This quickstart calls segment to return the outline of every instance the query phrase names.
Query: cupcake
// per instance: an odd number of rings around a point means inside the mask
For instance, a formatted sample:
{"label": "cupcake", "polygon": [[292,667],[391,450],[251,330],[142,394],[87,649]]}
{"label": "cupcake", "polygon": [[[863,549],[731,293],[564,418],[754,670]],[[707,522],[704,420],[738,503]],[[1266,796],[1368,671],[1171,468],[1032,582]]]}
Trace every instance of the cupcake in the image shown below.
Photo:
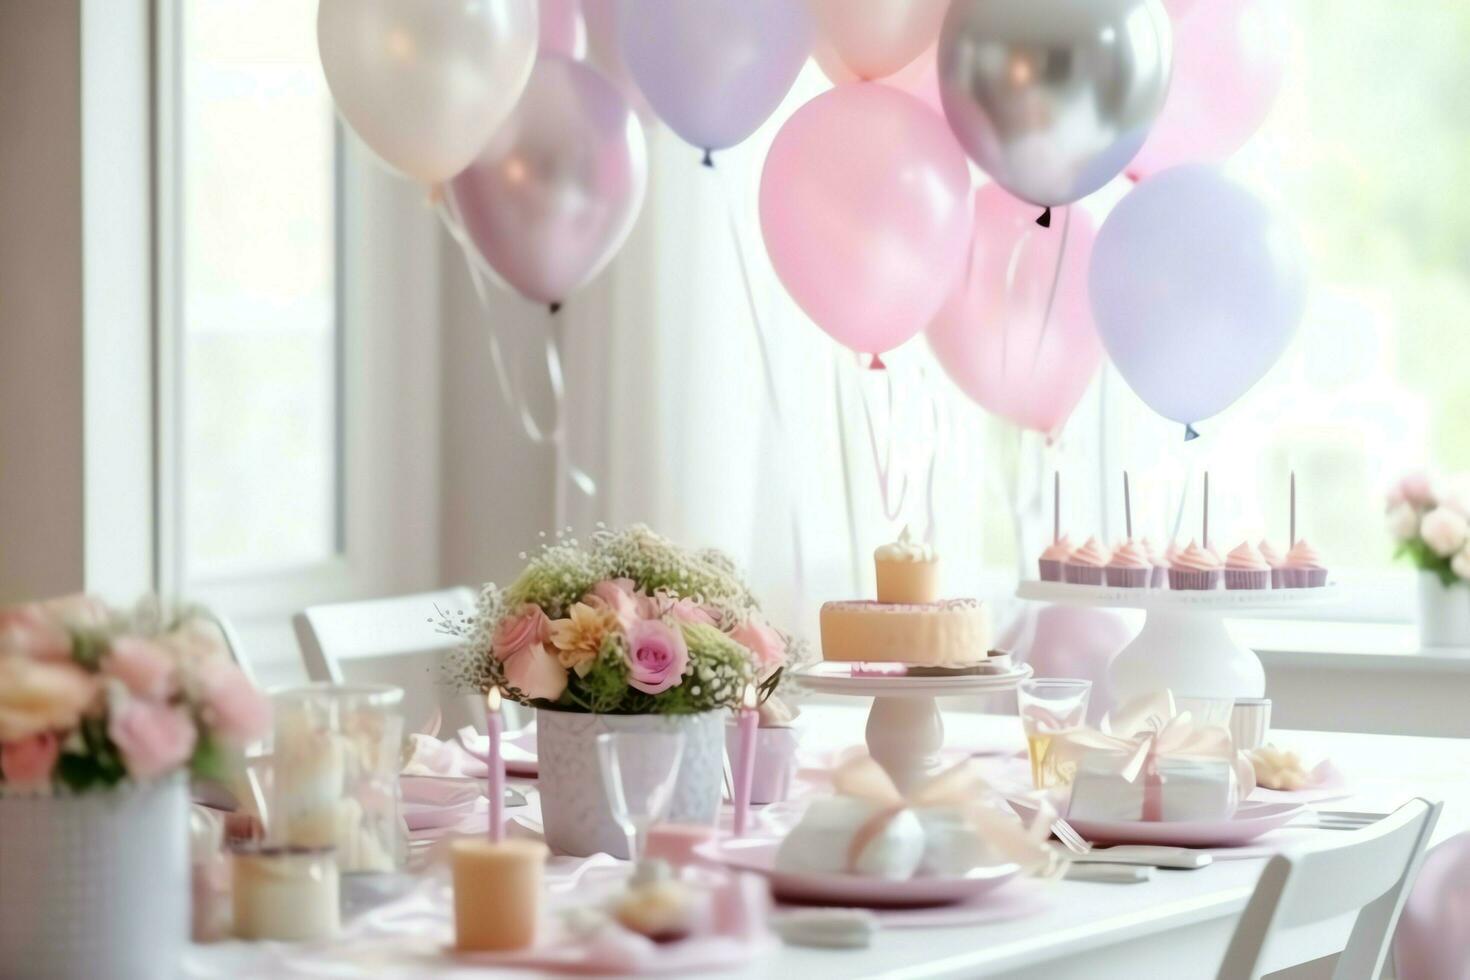
{"label": "cupcake", "polygon": [[1257,549],[1247,541],[1244,541],[1229,553],[1225,560],[1224,577],[1225,587],[1230,590],[1245,589],[1269,589],[1271,580],[1271,568]]}
{"label": "cupcake", "polygon": [[1308,588],[1325,586],[1327,578],[1327,569],[1321,563],[1320,556],[1312,546],[1303,539],[1296,542],[1288,553],[1280,571],[1283,588]]}
{"label": "cupcake", "polygon": [[1128,540],[1118,547],[1105,567],[1106,584],[1113,587],[1134,588],[1145,588],[1149,586],[1153,571],[1153,567],[1145,547],[1136,541]]}
{"label": "cupcake", "polygon": [[1166,573],[1165,578],[1165,587],[1171,587],[1167,573],[1167,570],[1174,566],[1184,551],[1177,539],[1171,539],[1163,555]]}
{"label": "cupcake", "polygon": [[1201,547],[1192,540],[1188,547],[1179,553],[1171,564],[1168,575],[1170,589],[1178,590],[1213,590],[1219,586],[1221,575],[1220,561],[1213,553]]}
{"label": "cupcake", "polygon": [[1064,534],[1045,549],[1041,554],[1038,561],[1041,581],[1056,582],[1063,581],[1063,565],[1073,552],[1073,547],[1068,536]]}
{"label": "cupcake", "polygon": [[1140,542],[1147,554],[1152,567],[1150,586],[1154,588],[1161,588],[1167,585],[1167,573],[1168,563],[1164,553],[1148,537],[1144,537]]}
{"label": "cupcake", "polygon": [[1089,538],[1085,544],[1070,555],[1064,565],[1064,573],[1065,581],[1072,584],[1101,585],[1104,579],[1104,569],[1111,557],[1109,551],[1094,538]]}
{"label": "cupcake", "polygon": [[1283,587],[1281,572],[1285,559],[1278,549],[1267,540],[1263,539],[1258,545],[1258,549],[1262,557],[1267,563],[1271,571],[1270,578],[1271,587],[1276,588]]}

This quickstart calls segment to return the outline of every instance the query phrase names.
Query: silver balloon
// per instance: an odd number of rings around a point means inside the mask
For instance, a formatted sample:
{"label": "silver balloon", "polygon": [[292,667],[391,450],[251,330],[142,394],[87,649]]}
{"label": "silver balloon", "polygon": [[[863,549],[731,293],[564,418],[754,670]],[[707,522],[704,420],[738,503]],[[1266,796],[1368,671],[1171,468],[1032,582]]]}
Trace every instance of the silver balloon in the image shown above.
{"label": "silver balloon", "polygon": [[522,97],[507,121],[470,165],[449,183],[451,200],[477,250],[503,280],[527,298],[557,305],[607,265],[629,234],[641,207],[647,183],[647,149],[640,121],[612,83],[585,64],[544,52],[537,62]]}
{"label": "silver balloon", "polygon": [[942,29],[937,53],[940,93],[949,125],[974,161],[1006,190],[1023,199],[1047,207],[1073,202],[1104,185],[1124,168],[1141,147],[1164,102],[1170,74],[1172,45],[1168,16],[1160,0],[954,0]]}

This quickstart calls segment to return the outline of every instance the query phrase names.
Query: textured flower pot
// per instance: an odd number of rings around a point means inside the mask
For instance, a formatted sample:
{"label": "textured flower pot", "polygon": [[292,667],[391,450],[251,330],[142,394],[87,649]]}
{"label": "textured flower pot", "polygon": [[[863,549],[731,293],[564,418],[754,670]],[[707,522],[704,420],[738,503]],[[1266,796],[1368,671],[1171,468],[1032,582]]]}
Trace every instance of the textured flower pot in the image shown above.
{"label": "textured flower pot", "polygon": [[[794,772],[798,739],[795,728],[773,726],[757,728],[754,766],[752,774],[750,803],[760,805],[782,802],[788,798],[792,777]],[[739,727],[731,721],[726,728],[726,747],[733,769],[736,764],[739,748]]]}
{"label": "textured flower pot", "polygon": [[1440,648],[1470,648],[1470,583],[1458,580],[1453,586],[1444,586],[1436,574],[1429,572],[1419,572],[1419,625],[1421,646]]}
{"label": "textured flower pot", "polygon": [[26,976],[137,978],[177,976],[189,931],[188,796],[182,774],[167,779],[143,785],[124,784],[112,790],[53,796],[0,795],[0,974],[17,968]]}
{"label": "textured flower pot", "polygon": [[670,823],[713,825],[720,805],[723,779],[725,710],[689,715],[604,715],[537,709],[538,785],[546,844],[555,852],[580,856],[603,852],[622,858],[628,857],[625,833],[613,819],[604,790],[595,741],[598,735],[611,732],[683,732],[685,740],[681,764],[667,818]]}

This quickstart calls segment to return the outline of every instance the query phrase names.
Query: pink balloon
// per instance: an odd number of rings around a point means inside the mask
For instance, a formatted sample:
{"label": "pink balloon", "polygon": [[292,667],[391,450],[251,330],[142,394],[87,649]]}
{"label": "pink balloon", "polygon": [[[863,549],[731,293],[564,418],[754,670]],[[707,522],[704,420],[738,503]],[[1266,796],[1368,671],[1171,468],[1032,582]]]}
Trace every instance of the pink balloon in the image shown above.
{"label": "pink balloon", "polygon": [[761,225],[770,260],[785,288],[814,322],[839,342],[859,352],[877,354],[901,344],[927,325],[962,270],[970,230],[969,173],[965,156],[944,122],[914,97],[877,83],[842,84],[807,103],[789,118],[775,137],[762,172],[759,206]]}
{"label": "pink balloon", "polygon": [[1443,842],[1428,853],[1406,903],[1396,932],[1394,946],[1395,971],[1400,980],[1461,980],[1470,975],[1470,834],[1462,833]]}
{"label": "pink balloon", "polygon": [[1284,6],[1279,0],[1211,0],[1207,2],[1172,0],[1168,7],[1174,30],[1174,70],[1165,105],[1141,150],[1126,170],[1135,180],[1182,163],[1219,162],[1237,151],[1262,126],[1282,86],[1291,34]]}
{"label": "pink balloon", "polygon": [[580,0],[539,0],[539,50],[577,59],[585,58],[587,50],[587,32],[584,24]]}
{"label": "pink balloon", "polygon": [[[1059,430],[1080,401],[1102,361],[1103,347],[1093,324],[1088,295],[1088,270],[1096,230],[1086,210],[1074,205],[1054,215],[1051,228],[1036,226],[1037,207],[1016,199],[993,183],[975,193],[974,234],[968,270],[927,329],[928,341],[949,377],[980,406],[1019,425],[1051,436]],[[1063,241],[1063,224],[1070,220],[1049,318],[1046,313]]]}

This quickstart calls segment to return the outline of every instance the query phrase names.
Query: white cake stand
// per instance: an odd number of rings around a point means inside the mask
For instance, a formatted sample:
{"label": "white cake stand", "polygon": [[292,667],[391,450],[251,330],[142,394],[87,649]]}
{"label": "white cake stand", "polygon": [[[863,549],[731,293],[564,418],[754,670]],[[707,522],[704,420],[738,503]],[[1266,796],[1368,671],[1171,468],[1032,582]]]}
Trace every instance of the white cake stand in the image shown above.
{"label": "white cake stand", "polygon": [[1261,698],[1264,694],[1264,672],[1257,654],[1233,640],[1224,622],[1224,617],[1307,608],[1333,601],[1336,590],[1331,586],[1304,589],[1196,590],[1136,589],[1035,581],[1021,583],[1018,598],[1060,604],[1142,609],[1147,616],[1139,635],[1114,658],[1108,671],[1109,692],[1114,704],[1168,687],[1179,697],[1206,699]]}
{"label": "white cake stand", "polygon": [[937,704],[937,698],[991,694],[1010,691],[1031,674],[1031,668],[1024,664],[1004,673],[923,677],[901,676],[852,676],[850,663],[822,662],[794,675],[802,686],[816,693],[874,698],[866,725],[866,741],[870,755],[882,765],[902,793],[907,791],[938,771],[944,736],[942,717]]}

